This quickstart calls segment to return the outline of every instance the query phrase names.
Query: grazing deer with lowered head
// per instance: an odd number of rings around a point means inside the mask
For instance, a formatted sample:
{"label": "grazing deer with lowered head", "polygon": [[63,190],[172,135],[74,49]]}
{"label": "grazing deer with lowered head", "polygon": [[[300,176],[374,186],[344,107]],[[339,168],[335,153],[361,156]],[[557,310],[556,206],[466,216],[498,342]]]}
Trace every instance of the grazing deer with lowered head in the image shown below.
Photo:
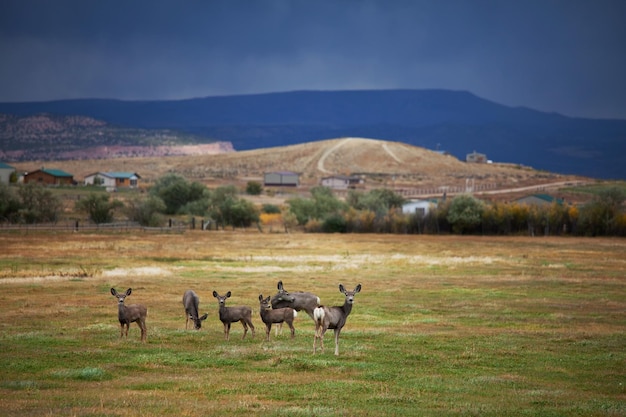
{"label": "grazing deer with lowered head", "polygon": [[353,291],[347,291],[342,284],[339,284],[339,289],[345,296],[345,301],[343,305],[330,307],[323,306],[317,307],[314,311],[314,318],[316,325],[314,340],[314,353],[316,353],[316,345],[317,339],[320,339],[322,352],[324,349],[323,341],[326,330],[333,329],[335,338],[335,355],[339,356],[339,335],[346,322],[348,316],[351,312],[355,295],[361,291],[361,284],[358,284]]}
{"label": "grazing deer with lowered head", "polygon": [[244,330],[242,340],[244,339],[248,330],[248,325],[251,329],[253,338],[255,334],[255,329],[251,321],[252,309],[247,306],[225,307],[225,300],[231,296],[231,291],[228,291],[225,296],[221,296],[215,291],[213,291],[213,296],[218,300],[219,306],[219,317],[224,325],[225,340],[229,340],[229,334],[231,323],[239,321],[243,324]]}
{"label": "grazing deer with lowered head", "polygon": [[295,329],[292,323],[297,315],[297,311],[289,307],[274,309],[270,309],[270,297],[264,298],[261,293],[259,296],[260,306],[260,315],[262,320],[266,326],[266,340],[269,341],[270,337],[271,327],[273,323],[277,323],[281,324],[285,322],[289,325],[292,340],[295,336]]}
{"label": "grazing deer with lowered head", "polygon": [[[278,291],[271,299],[271,304],[273,309],[290,307],[297,311],[304,310],[314,321],[313,313],[314,309],[320,305],[320,301],[319,297],[309,292],[293,292],[291,293],[284,289],[283,282],[279,280],[277,285]],[[280,327],[282,331],[282,323],[277,328],[277,334]]]}
{"label": "grazing deer with lowered head", "polygon": [[182,301],[185,309],[186,319],[186,330],[188,327],[188,323],[190,319],[194,324],[194,330],[201,330],[202,321],[206,320],[209,314],[204,314],[203,316],[199,317],[199,298],[196,293],[192,290],[187,290],[184,294]]}
{"label": "grazing deer with lowered head", "polygon": [[125,293],[119,293],[113,288],[111,288],[111,294],[118,299],[118,317],[121,327],[121,337],[125,336],[128,337],[129,324],[136,321],[141,330],[141,341],[144,342],[146,341],[147,328],[146,327],[147,307],[140,304],[124,305],[125,298],[131,294],[132,290],[129,287]]}

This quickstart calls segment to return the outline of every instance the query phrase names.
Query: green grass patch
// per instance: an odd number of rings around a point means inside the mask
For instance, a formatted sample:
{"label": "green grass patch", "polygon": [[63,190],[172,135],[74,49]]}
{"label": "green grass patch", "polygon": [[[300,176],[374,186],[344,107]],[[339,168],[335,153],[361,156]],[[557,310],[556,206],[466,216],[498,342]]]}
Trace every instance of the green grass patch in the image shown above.
{"label": "green grass patch", "polygon": [[100,368],[86,367],[88,368],[76,369],[63,369],[54,371],[50,374],[53,378],[62,379],[70,379],[84,381],[101,381],[113,378],[112,376],[104,370]]}
{"label": "green grass patch", "polygon": [[[177,235],[58,236],[7,236],[7,254],[0,254],[0,264],[17,273],[31,267],[27,258],[12,257],[11,251],[45,253],[38,262],[48,268],[58,262],[83,266],[88,271],[107,265],[100,273],[80,279],[48,279],[36,283],[6,282],[0,292],[0,407],[5,415],[222,415],[371,416],[403,415],[414,416],[626,416],[626,278],[623,273],[626,241],[611,239],[526,239],[471,237],[411,237],[370,235],[332,236],[332,246],[327,236],[200,232]],[[258,294],[274,295],[278,279],[291,291],[314,291],[326,305],[339,305],[344,301],[337,284],[363,285],[340,337],[340,355],[335,357],[333,330],[325,334],[325,352],[313,354],[314,322],[302,311],[295,320],[296,338],[291,339],[287,330],[267,342],[258,310]],[[131,325],[128,338],[120,338],[116,300],[108,293],[111,286],[134,289],[126,301],[148,306],[148,339],[142,344],[136,324]],[[242,339],[242,324],[233,322],[229,341],[225,341],[216,303],[211,291],[234,292],[227,306],[250,305],[257,334]],[[200,312],[209,314],[200,331],[186,330],[181,294],[190,287],[200,295]],[[135,272],[156,265],[166,273],[151,275]],[[131,254],[113,258],[104,248]],[[484,265],[475,259],[493,260]]]}

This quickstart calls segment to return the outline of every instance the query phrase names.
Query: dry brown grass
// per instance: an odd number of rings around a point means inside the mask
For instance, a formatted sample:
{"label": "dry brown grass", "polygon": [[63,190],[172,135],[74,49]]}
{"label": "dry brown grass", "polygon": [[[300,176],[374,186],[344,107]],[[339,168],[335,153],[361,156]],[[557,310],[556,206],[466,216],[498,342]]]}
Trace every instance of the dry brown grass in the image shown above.
{"label": "dry brown grass", "polygon": [[249,180],[262,181],[264,172],[289,170],[300,173],[303,189],[320,184],[322,177],[338,174],[366,174],[366,187],[415,188],[465,186],[467,178],[473,178],[475,184],[497,184],[501,188],[516,188],[525,186],[585,180],[581,178],[525,168],[510,164],[467,164],[451,156],[442,155],[426,149],[398,142],[357,138],[340,138],[289,146],[212,155],[163,157],[155,158],[130,158],[53,162],[26,162],[12,164],[21,171],[39,169],[42,165],[64,169],[73,174],[78,181],[95,171],[131,171],[140,173],[144,182],[149,183],[170,172],[181,174],[190,180],[202,182],[210,186],[232,184],[243,187]]}

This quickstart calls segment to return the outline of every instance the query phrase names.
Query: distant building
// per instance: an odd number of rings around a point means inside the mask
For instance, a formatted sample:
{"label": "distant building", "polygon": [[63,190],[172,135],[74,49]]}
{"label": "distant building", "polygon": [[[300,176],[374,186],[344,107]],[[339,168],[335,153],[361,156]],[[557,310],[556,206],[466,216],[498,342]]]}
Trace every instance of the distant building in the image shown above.
{"label": "distant building", "polygon": [[466,162],[471,163],[487,163],[488,161],[486,154],[479,153],[475,151],[473,151],[473,152],[466,155]]}
{"label": "distant building", "polygon": [[140,178],[139,174],[131,172],[97,172],[92,174],[87,175],[84,180],[84,185],[99,185],[104,187],[108,190],[119,188],[138,188]]}
{"label": "distant building", "polygon": [[11,175],[12,174],[17,170],[15,168],[5,163],[1,162],[0,163],[0,183],[7,184],[9,184]]}
{"label": "distant building", "polygon": [[299,174],[293,172],[287,171],[281,171],[277,172],[270,172],[264,174],[264,186],[291,186],[295,187],[299,186]]}
{"label": "distant building", "polygon": [[532,195],[526,196],[515,200],[514,202],[520,204],[534,205],[537,206],[550,205],[555,202],[560,205],[564,204],[564,200],[547,194],[534,194]]}
{"label": "distant building", "polygon": [[355,188],[359,185],[364,183],[361,177],[355,176],[337,175],[326,177],[321,179],[321,185],[332,189],[343,190],[351,188]]}
{"label": "distant building", "polygon": [[42,169],[31,172],[24,174],[24,183],[36,183],[44,185],[74,185],[74,179],[72,174],[66,172],[59,169],[50,169],[42,168]]}
{"label": "distant building", "polygon": [[429,211],[437,207],[437,200],[431,199],[425,200],[422,199],[418,200],[412,200],[407,202],[402,206],[402,210],[403,214],[419,214],[423,216],[428,215]]}

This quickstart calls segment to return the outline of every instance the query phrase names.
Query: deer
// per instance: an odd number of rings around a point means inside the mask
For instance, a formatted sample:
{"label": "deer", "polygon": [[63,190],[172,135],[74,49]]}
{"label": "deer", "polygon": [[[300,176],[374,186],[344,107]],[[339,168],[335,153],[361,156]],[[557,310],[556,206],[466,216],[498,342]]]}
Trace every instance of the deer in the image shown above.
{"label": "deer", "polygon": [[262,294],[259,295],[260,309],[260,315],[262,320],[266,326],[266,341],[270,342],[270,337],[271,327],[273,323],[277,323],[281,324],[285,322],[289,325],[292,340],[295,336],[295,329],[293,325],[293,321],[297,316],[297,311],[290,307],[287,307],[275,309],[270,309],[270,296],[264,299]]}
{"label": "deer", "polygon": [[110,289],[111,294],[118,299],[118,317],[121,327],[121,331],[120,338],[124,337],[124,334],[128,339],[128,331],[131,323],[136,321],[141,330],[141,341],[146,342],[147,329],[146,327],[147,307],[140,304],[124,305],[125,298],[131,295],[132,289],[129,287],[125,293],[119,293],[113,288]]}
{"label": "deer", "polygon": [[231,296],[231,291],[228,291],[225,296],[221,296],[215,291],[213,291],[213,296],[218,300],[219,308],[219,316],[220,320],[224,325],[224,330],[225,338],[228,342],[231,323],[239,321],[243,324],[244,330],[242,341],[245,337],[249,326],[252,332],[252,338],[255,334],[255,329],[251,320],[252,309],[247,306],[225,307],[225,300]]}
{"label": "deer", "polygon": [[187,330],[188,326],[188,322],[191,320],[193,322],[195,330],[200,330],[202,325],[202,321],[206,320],[209,314],[204,314],[203,316],[199,316],[199,298],[197,294],[192,290],[187,290],[184,294],[182,301],[185,310],[186,318],[186,324],[185,329]]}
{"label": "deer", "polygon": [[343,305],[330,307],[322,306],[315,308],[314,313],[314,319],[316,325],[313,348],[313,353],[316,354],[316,343],[319,338],[320,341],[322,353],[324,349],[324,345],[323,341],[326,330],[330,329],[334,329],[335,345],[335,356],[339,356],[339,335],[346,322],[347,318],[351,312],[355,295],[361,291],[361,284],[358,284],[353,291],[347,291],[343,285],[339,283],[339,291],[345,295],[345,300]]}
{"label": "deer", "polygon": [[[297,311],[304,310],[314,321],[313,313],[314,309],[320,305],[320,301],[319,297],[309,292],[295,292],[291,293],[285,290],[282,280],[277,283],[278,292],[271,298],[271,305],[273,309],[290,307]],[[282,330],[282,322],[276,329],[276,334],[278,334],[279,329]]]}

